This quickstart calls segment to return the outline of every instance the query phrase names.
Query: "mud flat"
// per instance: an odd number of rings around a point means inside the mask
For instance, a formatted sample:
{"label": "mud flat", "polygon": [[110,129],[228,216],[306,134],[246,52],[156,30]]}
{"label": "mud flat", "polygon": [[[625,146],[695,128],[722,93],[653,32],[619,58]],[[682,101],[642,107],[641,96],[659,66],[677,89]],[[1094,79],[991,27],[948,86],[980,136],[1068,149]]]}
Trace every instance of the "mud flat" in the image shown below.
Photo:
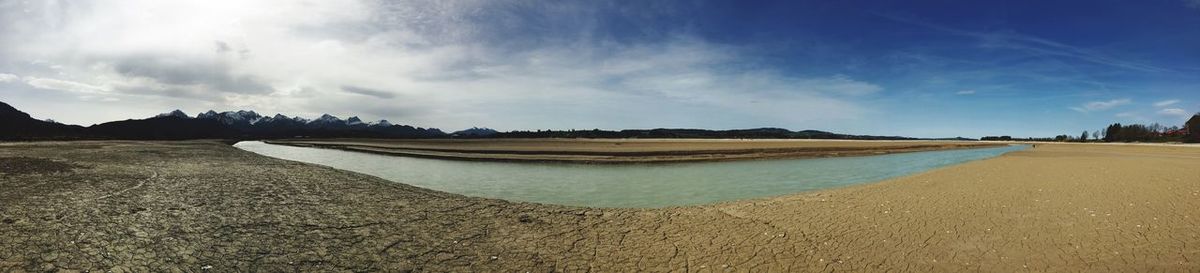
{"label": "mud flat", "polygon": [[578,163],[637,163],[660,162],[720,161],[780,158],[800,158],[874,155],[896,153],[1003,146],[1007,144],[954,141],[867,141],[835,140],[778,140],[748,139],[740,140],[718,139],[471,139],[441,140],[349,139],[288,139],[265,141],[271,144],[341,149],[352,151],[419,157],[462,160],[491,161],[571,162]]}
{"label": "mud flat", "polygon": [[349,271],[864,271],[958,272],[967,271],[1198,271],[1200,263],[1200,149],[1190,147],[1038,144],[1035,148],[878,183],[774,198],[739,201],[706,206],[659,209],[594,209],[507,202],[436,192],[344,171],[261,156],[214,142],[48,142],[0,144],[0,159],[22,166],[0,171],[0,271],[110,270],[114,272]]}

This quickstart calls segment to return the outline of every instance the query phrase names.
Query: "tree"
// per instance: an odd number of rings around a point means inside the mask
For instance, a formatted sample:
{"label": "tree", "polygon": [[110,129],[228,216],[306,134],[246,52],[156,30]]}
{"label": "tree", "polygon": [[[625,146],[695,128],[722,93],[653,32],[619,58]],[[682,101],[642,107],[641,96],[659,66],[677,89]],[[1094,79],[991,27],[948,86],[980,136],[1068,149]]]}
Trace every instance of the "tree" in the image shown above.
{"label": "tree", "polygon": [[1086,142],[1089,138],[1089,132],[1086,130],[1084,130],[1081,135],[1079,139],[1082,142]]}
{"label": "tree", "polygon": [[1114,123],[1107,127],[1105,131],[1105,136],[1104,141],[1109,142],[1113,142],[1120,141],[1120,132],[1122,127],[1120,123]]}

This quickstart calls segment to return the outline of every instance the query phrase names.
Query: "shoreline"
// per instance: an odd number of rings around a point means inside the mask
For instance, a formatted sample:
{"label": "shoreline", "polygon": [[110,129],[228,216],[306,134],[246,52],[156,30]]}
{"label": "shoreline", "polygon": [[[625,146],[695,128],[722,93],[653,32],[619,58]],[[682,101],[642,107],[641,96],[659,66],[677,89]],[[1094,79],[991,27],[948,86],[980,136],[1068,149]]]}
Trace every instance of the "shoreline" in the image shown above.
{"label": "shoreline", "polygon": [[[616,146],[630,143],[656,146],[642,150],[609,150],[605,147],[558,147],[545,149],[477,147],[457,147],[459,141],[420,147],[391,144],[384,140],[263,140],[267,144],[329,149],[397,156],[452,160],[504,162],[607,164],[709,162],[751,160],[819,158],[881,155],[899,153],[999,147],[1015,144],[981,143],[960,143],[940,141],[892,141],[888,142],[858,141],[832,142],[800,140],[781,141],[733,140],[711,140],[697,141],[672,139],[606,140],[549,140],[521,139],[516,141],[539,143],[551,142],[560,143],[604,143]],[[745,147],[757,142],[773,144],[777,147]],[[686,147],[697,142],[704,143],[710,147]],[[488,140],[471,140],[476,145],[482,143],[486,146]],[[874,146],[854,146],[869,143]],[[501,144],[506,140],[494,141]],[[819,142],[820,146],[810,145]]]}

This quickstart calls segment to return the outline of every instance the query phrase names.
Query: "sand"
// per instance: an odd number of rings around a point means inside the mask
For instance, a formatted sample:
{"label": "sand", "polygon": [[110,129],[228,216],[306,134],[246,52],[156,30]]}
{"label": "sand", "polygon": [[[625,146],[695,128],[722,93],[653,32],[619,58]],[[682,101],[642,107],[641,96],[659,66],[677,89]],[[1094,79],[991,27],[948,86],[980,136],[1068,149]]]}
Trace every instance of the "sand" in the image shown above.
{"label": "sand", "polygon": [[417,140],[374,139],[291,139],[266,141],[272,144],[339,149],[353,151],[405,156],[459,160],[490,161],[597,163],[635,163],[717,161],[767,159],[857,156],[954,149],[993,147],[1008,144],[958,141],[852,141],[830,140],[728,139],[443,139]]}
{"label": "sand", "polygon": [[1192,147],[1040,144],[1035,148],[883,182],[815,192],[694,207],[658,209],[594,209],[507,202],[431,191],[355,173],[265,157],[211,142],[76,142],[0,144],[0,158],[46,159],[14,173],[0,174],[0,271],[98,270],[171,272],[230,271],[689,271],[905,271],[909,272],[1016,271],[1200,271],[1200,150]]}

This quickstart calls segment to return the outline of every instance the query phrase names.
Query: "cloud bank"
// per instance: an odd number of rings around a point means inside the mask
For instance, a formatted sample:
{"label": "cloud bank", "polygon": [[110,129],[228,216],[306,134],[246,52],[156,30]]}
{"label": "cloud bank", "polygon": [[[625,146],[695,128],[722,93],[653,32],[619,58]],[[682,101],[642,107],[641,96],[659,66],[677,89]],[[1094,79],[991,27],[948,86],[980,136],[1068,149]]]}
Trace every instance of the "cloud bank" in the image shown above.
{"label": "cloud bank", "polygon": [[[688,127],[726,128],[755,125],[799,128],[816,127],[863,117],[870,109],[854,100],[883,93],[884,87],[840,74],[795,75],[781,73],[745,57],[753,50],[712,43],[690,34],[687,29],[669,30],[641,39],[619,39],[603,28],[607,17],[639,21],[676,10],[610,8],[610,4],[476,1],[314,1],[129,1],[3,1],[0,38],[0,82],[20,83],[32,90],[48,90],[81,101],[105,101],[105,107],[135,109],[184,109],[190,112],[246,108],[268,113],[356,115],[452,129],[483,125],[504,129],[565,128]],[[86,106],[61,114],[60,120],[84,124],[105,121]]]}

